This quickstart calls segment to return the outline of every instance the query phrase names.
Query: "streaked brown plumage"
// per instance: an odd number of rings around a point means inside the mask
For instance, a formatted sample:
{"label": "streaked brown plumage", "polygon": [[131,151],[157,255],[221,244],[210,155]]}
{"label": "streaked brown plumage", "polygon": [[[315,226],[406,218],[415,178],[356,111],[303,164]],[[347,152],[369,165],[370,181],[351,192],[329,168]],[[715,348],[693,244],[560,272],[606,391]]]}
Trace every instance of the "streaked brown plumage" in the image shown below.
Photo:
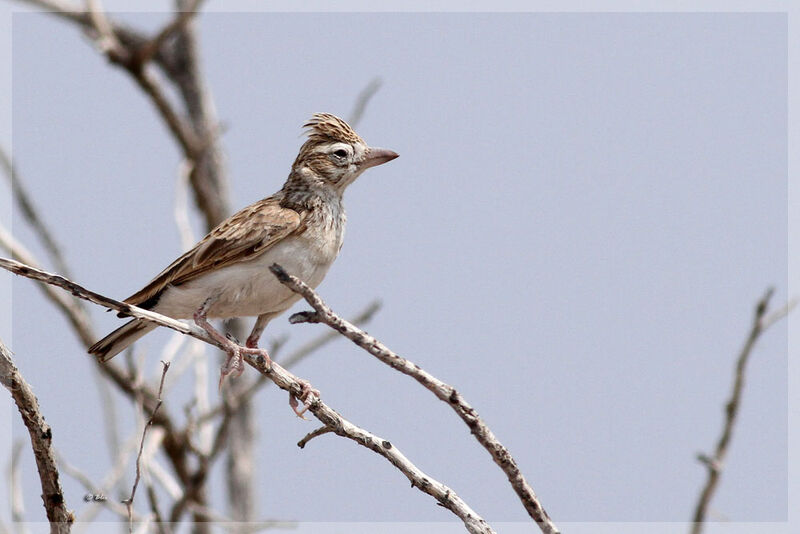
{"label": "streaked brown plumage", "polygon": [[[278,263],[313,287],[320,283],[340,249],[346,220],[342,199],[345,188],[368,168],[395,159],[397,154],[389,150],[368,147],[346,122],[333,115],[320,113],[313,116],[304,126],[308,131],[308,138],[302,146],[282,190],[241,210],[220,224],[191,249],[177,259],[143,288],[129,297],[125,302],[181,319],[191,317],[213,337],[226,346],[229,358],[222,370],[222,380],[228,374],[243,371],[240,352],[256,352],[268,358],[266,351],[257,348],[257,342],[266,324],[293,304],[298,297],[279,283],[268,270],[269,264]],[[88,351],[103,361],[108,360],[154,328],[154,324],[134,319],[93,345]],[[252,315],[258,318],[244,348],[236,345],[208,325],[207,318],[224,318]]]}

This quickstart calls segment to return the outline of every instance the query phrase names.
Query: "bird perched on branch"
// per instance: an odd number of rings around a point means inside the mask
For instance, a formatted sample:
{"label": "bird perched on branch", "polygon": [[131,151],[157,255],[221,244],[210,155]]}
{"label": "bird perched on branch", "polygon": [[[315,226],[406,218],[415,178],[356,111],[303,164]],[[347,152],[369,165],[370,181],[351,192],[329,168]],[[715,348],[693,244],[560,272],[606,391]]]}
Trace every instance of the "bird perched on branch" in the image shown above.
{"label": "bird perched on branch", "polygon": [[[267,350],[258,347],[258,340],[269,321],[289,308],[300,296],[281,284],[268,269],[275,262],[314,288],[321,282],[341,248],[346,220],[342,197],[345,188],[367,169],[395,159],[399,155],[390,150],[370,147],[345,121],[331,114],[318,113],[303,126],[308,129],[308,138],[302,146],[285,183],[280,191],[245,208],[221,223],[191,249],[177,259],[143,288],[124,302],[178,319],[193,318],[226,352],[228,357],[221,369],[220,386],[227,375],[239,376],[244,368],[242,353],[259,354],[270,362]],[[156,324],[139,319],[133,319],[90,347],[89,352],[102,361],[107,361],[155,328]],[[244,346],[235,343],[212,327],[207,319],[239,317],[256,316],[255,324]]]}

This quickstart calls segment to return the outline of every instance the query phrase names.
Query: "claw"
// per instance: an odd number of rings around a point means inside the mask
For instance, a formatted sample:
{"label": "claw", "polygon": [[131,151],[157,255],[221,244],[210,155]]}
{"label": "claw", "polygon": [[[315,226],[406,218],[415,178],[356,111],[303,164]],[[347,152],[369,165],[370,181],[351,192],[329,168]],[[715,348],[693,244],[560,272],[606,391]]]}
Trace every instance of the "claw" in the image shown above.
{"label": "claw", "polygon": [[240,376],[244,370],[244,361],[241,354],[253,354],[263,357],[267,366],[271,368],[271,360],[266,350],[255,347],[242,347],[235,338],[231,334],[223,335],[216,330],[207,320],[206,314],[209,301],[206,301],[203,306],[196,311],[193,316],[195,323],[206,331],[221,347],[227,354],[227,358],[220,370],[220,379],[218,385],[220,391],[227,375],[231,375],[235,378]]}
{"label": "claw", "polygon": [[[320,397],[320,392],[312,387],[310,383],[304,380],[299,380],[302,388],[302,391],[299,397],[290,392],[289,397],[289,401],[290,405],[297,416],[307,421],[307,419],[303,414],[310,408],[314,395],[318,400]],[[302,401],[304,405],[303,409],[298,410],[299,402],[297,401]]]}
{"label": "claw", "polygon": [[240,344],[238,339],[231,333],[229,333],[229,332],[225,334],[225,337],[230,341],[238,345]]}
{"label": "claw", "polygon": [[238,378],[244,372],[244,361],[241,354],[242,352],[241,348],[235,344],[231,344],[227,349],[227,359],[221,367],[220,370],[220,378],[218,386],[218,390],[221,391],[224,382],[227,376],[231,375],[234,378]]}

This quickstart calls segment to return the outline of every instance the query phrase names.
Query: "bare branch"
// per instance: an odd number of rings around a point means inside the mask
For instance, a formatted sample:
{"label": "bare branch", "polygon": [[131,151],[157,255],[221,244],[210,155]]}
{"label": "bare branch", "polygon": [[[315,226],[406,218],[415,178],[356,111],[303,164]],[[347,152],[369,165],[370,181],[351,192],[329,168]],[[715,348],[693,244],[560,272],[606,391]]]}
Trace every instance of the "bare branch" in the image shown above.
{"label": "bare branch", "polygon": [[[196,152],[187,155],[195,162],[190,177],[197,206],[205,218],[206,230],[210,230],[227,217],[230,211],[230,204],[228,196],[228,184],[223,163],[223,155],[218,139],[220,129],[217,123],[216,114],[210,91],[201,73],[197,40],[194,28],[194,19],[190,17],[174,29],[174,38],[167,41],[170,46],[162,46],[155,59],[182,98],[190,127],[195,138],[199,140]],[[176,0],[178,9],[185,11],[194,5],[194,0]]]}
{"label": "bare branch", "polygon": [[731,395],[725,406],[725,417],[722,433],[718,441],[712,456],[698,453],[698,460],[707,467],[708,478],[701,492],[696,506],[691,529],[691,534],[699,534],[702,530],[709,504],[718,483],[724,464],[735,423],[737,419],[744,383],[746,366],[756,342],[766,329],[789,313],[797,301],[794,299],[779,309],[767,315],[769,302],[774,292],[774,288],[769,288],[757,303],[749,334],[737,358]]}
{"label": "bare branch", "polygon": [[[58,455],[57,459],[62,467],[64,473],[72,477],[84,486],[89,493],[89,506],[79,512],[73,531],[77,533],[85,531],[103,508],[108,508],[127,521],[127,509],[113,498],[109,498],[118,484],[124,484],[124,477],[129,459],[138,448],[139,434],[133,434],[126,439],[116,453],[109,470],[99,483],[99,485],[94,483],[77,468],[71,465],[64,456]],[[133,517],[138,520],[136,513]]]}
{"label": "bare branch", "polygon": [[381,77],[373,78],[358,95],[354,104],[354,107],[349,117],[348,121],[354,129],[360,122],[367,105],[371,99],[380,88],[382,84]]}
{"label": "bare branch", "polygon": [[[89,347],[96,339],[86,310],[76,304],[75,300],[53,288],[54,284],[76,294],[83,289],[60,276],[52,275],[36,268],[37,263],[25,249],[18,243],[0,225],[0,246],[9,250],[13,256],[26,263],[21,263],[0,258],[3,267],[13,271],[8,265],[12,265],[29,270],[36,275],[27,276],[45,282],[39,286],[47,297],[55,303],[57,308],[62,311],[85,346]],[[97,362],[97,369],[129,397],[136,398],[140,394],[144,400],[147,410],[152,413],[152,409],[156,401],[156,394],[143,385],[133,386],[130,377],[114,364]],[[168,437],[165,443],[165,451],[181,480],[187,480],[189,475],[185,460],[185,444],[179,435],[174,432],[175,427],[168,415],[161,411],[154,422],[168,430]],[[173,324],[183,332],[188,328],[185,324],[173,320]],[[196,327],[194,334],[202,336],[206,333]],[[86,300],[92,300],[84,296],[80,296]]]}
{"label": "bare branch", "polygon": [[189,250],[197,241],[192,231],[188,210],[188,191],[189,177],[192,171],[193,165],[190,160],[184,160],[180,166],[176,187],[173,215],[180,237],[182,249],[184,251]]}
{"label": "bare branch", "polygon": [[163,362],[163,370],[158,391],[157,403],[154,408],[149,419],[145,425],[143,430],[138,454],[136,460],[136,475],[130,496],[125,502],[128,511],[129,527],[129,531],[132,531],[132,524],[133,520],[132,509],[133,504],[137,487],[141,477],[141,472],[140,465],[146,437],[150,426],[152,425],[156,415],[162,403],[162,394],[165,378],[170,366],[169,362]]}
{"label": "bare branch", "polygon": [[[194,514],[204,520],[222,524],[228,524],[235,523],[233,519],[221,513],[206,506],[192,503],[187,506]],[[278,529],[297,529],[297,523],[292,521],[270,520],[259,520],[247,523],[247,533],[254,534],[265,530]]]}
{"label": "bare branch", "polygon": [[142,478],[144,483],[149,506],[154,520],[156,529],[159,534],[167,534],[169,527],[164,521],[158,505],[158,499],[151,475],[151,467],[155,453],[160,448],[165,436],[164,428],[156,427],[150,434],[140,456],[142,469]]}
{"label": "bare branch", "polygon": [[52,431],[42,415],[36,398],[31,388],[15,366],[10,352],[0,339],[0,382],[9,391],[17,406],[24,423],[28,430],[42,488],[42,497],[52,534],[68,534],[75,516],[67,507],[59,480],[59,474],[52,445]]}
{"label": "bare branch", "polygon": [[[254,487],[255,457],[255,437],[256,433],[254,417],[254,407],[250,401],[239,402],[236,410],[228,411],[224,416],[230,418],[227,427],[227,449],[225,461],[225,470],[226,496],[228,513],[235,522],[247,523],[253,520],[255,507],[254,499],[255,495]],[[241,391],[247,388],[249,382],[253,380],[249,377],[228,386],[235,391]],[[233,529],[233,533],[245,533],[246,529]]]}
{"label": "bare branch", "polygon": [[220,346],[199,327],[190,326],[180,321],[119,301],[104,296],[86,289],[62,277],[13,260],[0,257],[0,266],[13,273],[60,287],[83,299],[119,312],[127,316],[147,320],[199,339],[215,346]]}
{"label": "bare branch", "polygon": [[146,485],[146,489],[148,500],[157,531],[160,534],[167,534],[168,529],[163,519],[158,507],[158,500],[155,492],[154,487],[151,483],[147,482]]}
{"label": "bare branch", "polygon": [[[190,178],[195,194],[195,199],[206,220],[209,229],[225,218],[229,210],[227,199],[227,182],[224,175],[218,140],[219,128],[216,122],[213,103],[200,73],[196,39],[192,26],[193,13],[200,5],[200,0],[180,0],[175,18],[150,38],[113,20],[105,14],[98,0],[86,0],[86,10],[65,0],[26,0],[31,4],[50,10],[56,15],[80,26],[112,63],[126,70],[148,97],[182,150],[191,170]],[[192,486],[190,479],[194,474],[187,463],[188,437],[177,431],[163,410],[155,415],[154,422],[166,430],[164,450],[182,484]],[[156,395],[143,384],[132,385],[124,372],[115,365],[98,364],[98,369],[130,397],[141,398],[150,413],[157,402]],[[201,505],[205,503],[205,488],[195,485],[188,499]],[[174,88],[179,97],[174,104],[168,96],[168,90]],[[188,328],[175,322],[171,326],[182,331]],[[94,335],[82,339],[88,347]],[[197,328],[187,327],[196,335],[201,332]],[[157,76],[156,68],[166,77]],[[199,533],[205,529],[198,527],[194,530]]]}
{"label": "bare branch", "polygon": [[[321,348],[339,337],[336,332],[325,332],[295,350],[284,359],[277,362],[286,369],[290,369]],[[248,387],[229,401],[230,409],[235,409],[240,403],[251,399],[254,394],[264,386],[270,383],[266,377],[262,375]],[[365,309],[348,320],[353,324],[359,326],[369,322],[380,309],[381,305],[380,301],[376,300],[368,304]],[[223,413],[226,408],[225,403],[221,403],[197,417],[197,423],[203,423]],[[273,357],[277,348],[272,348],[268,351]]]}
{"label": "bare branch", "polygon": [[202,149],[194,133],[188,128],[169,102],[162,87],[153,75],[147,70],[143,68],[133,67],[130,71],[139,86],[149,97],[153,103],[175,139],[180,145],[187,159],[195,160]]}
{"label": "bare branch", "polygon": [[62,0],[21,0],[24,2],[41,8],[61,17],[88,27],[90,23],[86,12],[78,6]]}
{"label": "bare branch", "polygon": [[154,55],[162,48],[163,44],[179,30],[183,28],[192,17],[196,15],[200,5],[203,0],[192,0],[184,9],[178,12],[171,22],[166,25],[149,41],[138,49],[137,54],[137,61],[143,64],[151,60]]}
{"label": "bare branch", "polygon": [[[296,365],[307,357],[315,352],[325,345],[340,337],[336,332],[327,332],[311,340],[306,344],[300,347],[279,363],[286,368],[290,368]],[[375,300],[368,304],[365,309],[348,320],[352,324],[358,326],[368,323],[381,308],[381,301]]]}
{"label": "bare branch", "polygon": [[195,161],[202,148],[196,137],[183,121],[168,100],[162,87],[153,75],[139,59],[137,51],[149,41],[135,31],[123,27],[108,19],[96,3],[90,0],[91,9],[83,10],[64,2],[52,0],[26,0],[27,2],[47,9],[55,14],[79,24],[94,38],[100,49],[112,63],[125,69],[153,103],[175,139],[180,145],[186,157]]}
{"label": "bare branch", "polygon": [[312,439],[319,436],[323,435],[332,431],[331,427],[323,426],[309,433],[300,440],[297,444],[299,448],[304,448],[307,443]]}
{"label": "bare branch", "polygon": [[[87,346],[91,345],[95,336],[89,317],[85,309],[69,296],[55,290],[47,284],[38,285],[45,295],[56,307],[62,311],[83,343]],[[0,247],[6,250],[15,258],[34,267],[38,266],[38,262],[27,249],[13,238],[4,228],[0,225]]]}
{"label": "bare branch", "polygon": [[108,380],[102,376],[99,372],[94,372],[93,376],[96,382],[100,399],[101,410],[103,418],[104,436],[110,456],[112,460],[121,446],[120,441],[119,430],[117,425],[118,419],[116,407],[116,401],[112,393],[112,387]]}
{"label": "bare branch", "polygon": [[181,498],[183,494],[183,491],[180,485],[158,461],[154,457],[149,464],[149,471],[153,478],[167,493],[170,497],[176,500]]}
{"label": "bare branch", "polygon": [[56,270],[69,278],[70,274],[60,248],[52,234],[42,220],[23,184],[19,173],[5,149],[0,145],[0,160],[10,183],[13,195],[21,209],[23,215],[40,239]]}
{"label": "bare branch", "polygon": [[302,281],[289,274],[276,263],[269,268],[283,284],[306,300],[315,311],[296,313],[289,318],[290,323],[312,322],[326,324],[343,335],[387,365],[415,379],[438,398],[449,405],[467,425],[480,444],[488,451],[497,465],[503,470],[526,510],[542,531],[549,534],[558,532],[557,528],[541,505],[532,488],[519,469],[515,460],[508,451],[499,441],[477,413],[455,389],[422,369],[417,365],[393,352],[375,338],[338,316],[328,307],[317,293]]}
{"label": "bare branch", "polygon": [[21,457],[24,445],[24,439],[19,439],[14,441],[12,448],[11,461],[9,467],[10,494],[11,504],[11,518],[13,522],[23,524],[25,518],[24,503],[24,498],[20,473],[20,467]]}
{"label": "bare branch", "polygon": [[795,308],[798,303],[798,297],[792,298],[780,308],[764,316],[761,325],[761,332],[766,331],[771,326],[786,316]]}
{"label": "bare branch", "polygon": [[100,50],[106,55],[116,61],[124,64],[130,60],[130,55],[127,49],[124,48],[116,36],[110,22],[109,22],[101,5],[99,0],[86,0],[87,10],[90,22],[98,36],[95,41]]}
{"label": "bare branch", "polygon": [[[87,474],[67,461],[61,454],[58,454],[58,461],[64,473],[79,482],[87,492],[87,499],[97,499],[93,500],[122,518],[128,519],[126,507],[117,502],[113,499],[108,499],[101,487],[94,483]],[[143,519],[136,513],[133,519],[138,520]],[[86,521],[87,517],[81,520]]]}
{"label": "bare branch", "polygon": [[[63,293],[56,290],[47,283],[38,285],[47,298],[54,303],[57,309],[61,311],[84,346],[89,347],[97,337],[86,309],[76,300]],[[0,225],[0,247],[4,248],[10,252],[13,257],[37,269],[39,263],[27,249],[13,238],[4,228]],[[97,368],[102,375],[117,385],[122,392],[132,397],[136,397],[137,389],[133,388],[127,377],[116,365],[102,364],[98,363]],[[175,463],[176,469],[179,473],[183,473],[181,448],[176,439],[170,439],[165,448],[169,457]],[[143,394],[150,409],[155,401],[155,394],[142,387],[139,392]],[[173,429],[170,419],[162,413],[158,415],[157,424]],[[26,196],[19,188],[17,198],[21,203]],[[39,233],[47,233],[43,225]],[[111,404],[103,403],[104,408],[108,408]]]}
{"label": "bare branch", "polygon": [[[462,520],[470,533],[477,534],[494,533],[493,529],[452,490],[420,470],[401,453],[399,449],[388,441],[361,428],[348,421],[314,395],[310,401],[309,411],[336,434],[349,439],[381,455],[404,474],[416,488],[432,497]],[[12,260],[0,258],[0,266],[14,273],[64,288],[79,297],[134,317],[141,318],[192,336],[216,346],[216,342],[202,330],[197,327],[192,327],[168,317],[117,301],[88,290],[60,276],[39,270]],[[303,381],[274,362],[269,366],[263,356],[244,353],[243,357],[246,362],[271,380],[279,387],[299,399],[303,395],[307,382]],[[169,521],[177,521],[183,509],[200,499],[191,498],[198,487],[187,487],[187,491],[182,500],[174,506]],[[215,444],[211,457],[219,447]]]}

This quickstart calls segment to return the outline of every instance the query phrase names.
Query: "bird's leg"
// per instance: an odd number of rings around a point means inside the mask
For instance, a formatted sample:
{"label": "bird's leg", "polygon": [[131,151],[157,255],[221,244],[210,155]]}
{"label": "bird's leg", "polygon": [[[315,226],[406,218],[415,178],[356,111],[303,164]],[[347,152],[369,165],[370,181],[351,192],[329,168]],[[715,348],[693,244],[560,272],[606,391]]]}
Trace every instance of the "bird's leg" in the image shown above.
{"label": "bird's leg", "polygon": [[[299,397],[294,395],[290,390],[289,397],[289,401],[290,405],[297,416],[303,419],[306,419],[303,414],[310,407],[313,398],[312,395],[316,395],[317,398],[320,398],[320,392],[311,386],[310,382],[299,378],[297,379],[301,386],[302,391]],[[303,402],[303,409],[298,409],[299,404],[298,400]]]}
{"label": "bird's leg", "polygon": [[[201,307],[196,310],[193,315],[194,322],[205,331],[216,341],[227,354],[227,358],[220,371],[220,375],[219,388],[221,389],[223,383],[226,377],[231,374],[235,377],[240,376],[244,369],[244,363],[242,357],[242,352],[249,352],[253,349],[248,349],[235,343],[219,332],[210,324],[207,318],[208,311],[215,299],[208,297]],[[265,357],[267,364],[271,363],[268,356]]]}
{"label": "bird's leg", "polygon": [[[258,348],[258,342],[267,324],[272,317],[272,314],[261,314],[257,319],[249,336],[246,341],[246,346],[244,350],[250,350],[255,352],[264,356],[269,363],[270,360],[266,350]],[[311,394],[320,395],[319,391],[313,388],[308,381],[298,379],[302,388],[302,392],[299,397],[299,401],[303,401],[304,407],[298,410],[299,404],[298,399],[291,392],[289,399],[290,405],[297,416],[306,419],[303,415],[305,411],[309,408],[311,401]]]}
{"label": "bird's leg", "polygon": [[272,317],[272,314],[263,314],[258,316],[251,332],[246,341],[245,347],[240,347],[242,353],[255,355],[263,357],[267,366],[271,367],[271,359],[266,349],[258,347],[258,341],[267,324]]}
{"label": "bird's leg", "polygon": [[246,348],[258,348],[258,342],[267,324],[272,317],[272,314],[263,314],[258,316],[251,332],[246,341]]}

